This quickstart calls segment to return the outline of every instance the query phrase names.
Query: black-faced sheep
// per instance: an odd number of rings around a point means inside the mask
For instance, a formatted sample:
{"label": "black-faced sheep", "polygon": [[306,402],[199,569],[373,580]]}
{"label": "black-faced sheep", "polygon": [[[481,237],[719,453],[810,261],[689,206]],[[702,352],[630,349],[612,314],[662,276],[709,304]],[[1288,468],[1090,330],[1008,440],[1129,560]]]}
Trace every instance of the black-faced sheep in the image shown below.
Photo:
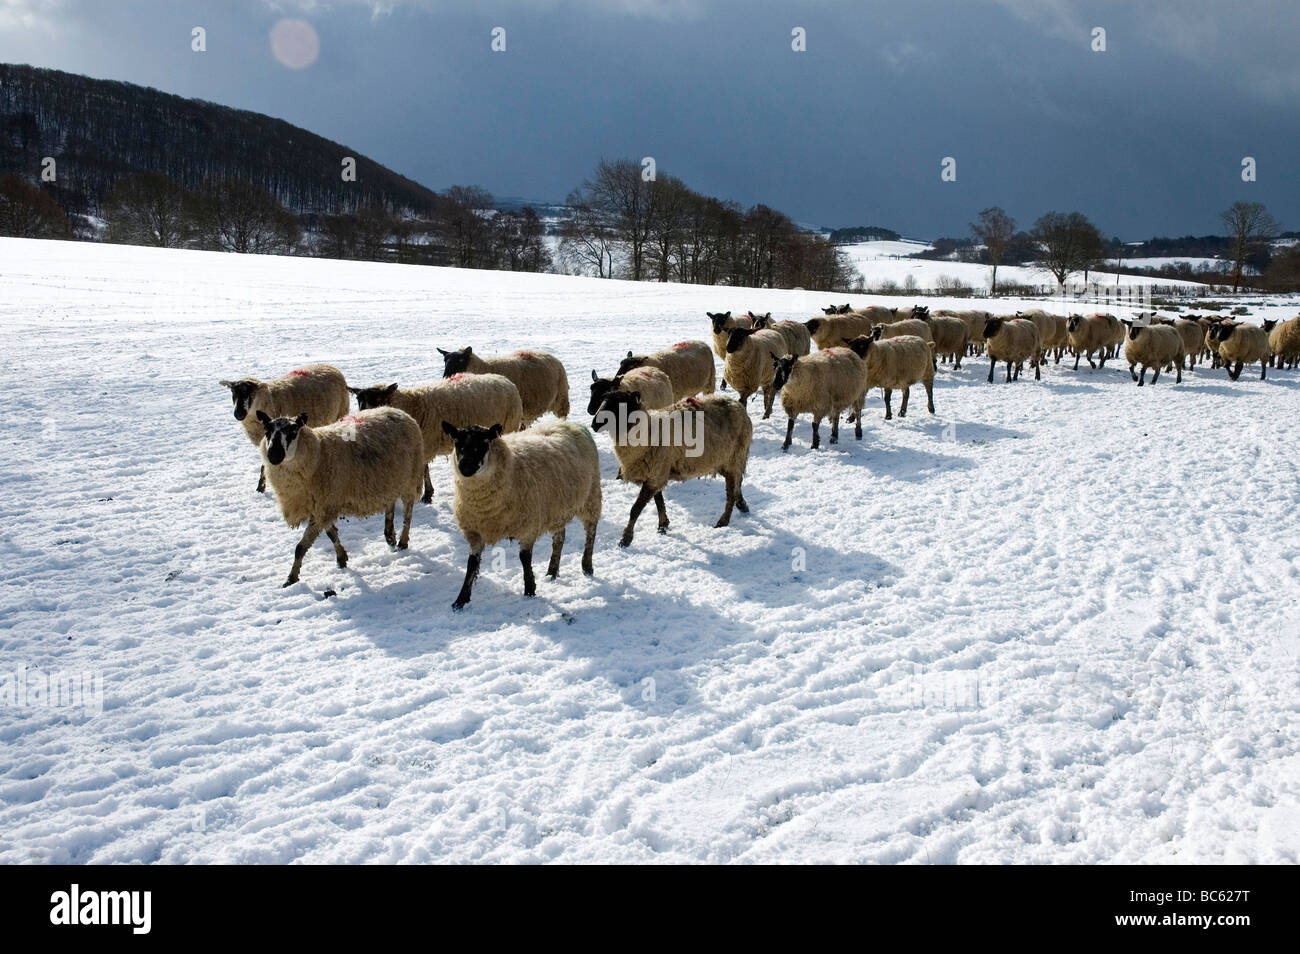
{"label": "black-faced sheep", "polygon": [[453,445],[440,426],[445,421],[460,427],[499,424],[507,431],[520,430],[523,418],[521,398],[515,385],[503,375],[486,374],[457,374],[432,384],[402,389],[395,383],[364,388],[349,388],[362,411],[389,405],[410,414],[421,428],[426,459],[423,502],[432,502],[433,489],[427,461],[450,454]]}
{"label": "black-faced sheep", "polygon": [[453,473],[455,482],[454,517],[470,549],[464,582],[452,608],[460,611],[469,602],[484,548],[506,538],[519,540],[525,596],[534,596],[537,590],[532,567],[532,549],[538,537],[549,533],[553,545],[547,575],[557,577],[568,522],[577,517],[585,528],[585,542],[581,565],[584,575],[593,575],[592,553],[602,506],[599,455],[592,435],[585,427],[568,421],[545,422],[524,431],[505,434],[499,426],[456,428],[449,424],[442,426],[454,445]]}
{"label": "black-faced sheep", "polygon": [[936,354],[940,362],[952,359],[954,370],[960,369],[962,357],[966,354],[968,338],[968,325],[960,317],[949,315],[929,314],[927,310],[923,319],[929,327],[935,346]]}
{"label": "black-faced sheep", "polygon": [[1074,370],[1078,371],[1079,359],[1084,356],[1093,369],[1098,368],[1098,363],[1093,361],[1094,352],[1099,354],[1100,367],[1104,368],[1112,332],[1109,322],[1099,315],[1070,315],[1067,321],[1067,337],[1069,345],[1075,354]]}
{"label": "black-faced sheep", "polygon": [[807,328],[803,323],[786,320],[774,322],[769,313],[763,316],[755,316],[753,325],[754,329],[763,329],[774,330],[781,334],[786,340],[788,354],[798,356],[808,355],[811,350],[811,337]]}
{"label": "black-faced sheep", "polygon": [[[304,414],[322,426],[345,416],[350,410],[348,390],[343,374],[336,367],[320,364],[297,369],[280,378],[268,381],[247,377],[234,381],[221,381],[220,385],[230,389],[234,407],[234,418],[242,424],[246,435],[253,444],[260,445],[265,432],[258,420],[257,413],[262,412],[273,418],[282,417],[291,418]],[[265,491],[265,468],[261,467],[256,490],[260,493]]]}
{"label": "black-faced sheep", "polygon": [[878,327],[871,336],[860,336],[846,342],[847,346],[866,363],[866,390],[877,387],[883,389],[887,420],[892,418],[892,391],[900,388],[903,392],[899,416],[905,416],[912,384],[923,383],[927,396],[927,408],[931,414],[935,413],[933,398],[933,384],[935,368],[933,343],[914,336],[904,336],[881,341]]}
{"label": "black-faced sheep", "polygon": [[987,320],[985,327],[986,352],[990,358],[990,367],[987,381],[992,383],[997,361],[1006,361],[1006,382],[1017,380],[1024,361],[1030,361],[1035,370],[1035,380],[1041,379],[1040,356],[1042,351],[1038,328],[1033,321],[1025,319],[1007,319],[996,317]]}
{"label": "black-faced sheep", "polygon": [[[355,413],[323,427],[309,427],[309,416],[270,418],[263,410],[256,413],[264,434],[261,446],[267,477],[286,522],[293,527],[308,523],[296,549],[292,567],[284,587],[298,581],[303,558],[322,531],[333,543],[339,568],[347,565],[347,557],[336,528],[337,519],[385,513],[385,538],[389,545],[406,550],[414,501],[420,494],[425,462],[423,439],[419,426],[409,414],[395,408],[387,407]],[[396,501],[404,503],[404,521],[400,540],[393,535]]]}
{"label": "black-faced sheep", "polygon": [[787,353],[787,339],[778,332],[771,330],[733,329],[730,333],[727,348],[727,357],[724,363],[724,375],[736,391],[742,406],[746,406],[750,396],[757,391],[762,391],[764,408],[763,419],[770,417],[775,394],[772,385],[774,371],[771,358],[783,356]]}
{"label": "black-faced sheep", "polygon": [[869,335],[873,326],[873,322],[870,316],[857,313],[837,313],[822,318],[813,318],[803,323],[810,333],[810,337],[819,349],[841,346],[844,340],[862,335]]}
{"label": "black-faced sheep", "polygon": [[638,516],[652,498],[657,505],[659,533],[666,533],[669,522],[662,493],[669,482],[707,476],[723,476],[726,486],[726,506],[715,526],[728,526],[734,507],[747,514],[749,508],[743,496],[742,486],[752,439],[752,423],[740,402],[721,396],[690,398],[661,411],[646,411],[641,405],[637,392],[610,392],[602,402],[595,428],[610,426],[623,481],[642,485],[619,544],[623,547],[630,546]]}
{"label": "black-faced sheep", "polygon": [[812,450],[820,447],[819,426],[824,417],[831,420],[830,444],[838,443],[839,416],[845,409],[852,408],[856,439],[862,439],[861,416],[866,389],[866,368],[862,360],[849,348],[830,348],[810,355],[774,357],[775,372],[773,386],[780,394],[782,405],[788,417],[787,429],[782,451],[789,451],[796,419],[801,412],[812,415]]}
{"label": "black-faced sheep", "polygon": [[[1157,382],[1161,369],[1173,363],[1177,371],[1176,383],[1180,383],[1184,362],[1184,343],[1181,335],[1174,326],[1158,323],[1151,323],[1149,316],[1140,314],[1131,321],[1124,321],[1128,328],[1124,351],[1132,379],[1136,381],[1139,387],[1143,386],[1147,368],[1153,369],[1152,384]],[[1134,369],[1140,366],[1140,376]]]}
{"label": "black-faced sheep", "polygon": [[648,366],[657,368],[665,373],[672,383],[674,400],[680,400],[696,394],[711,394],[715,390],[716,370],[709,344],[702,341],[683,341],[663,350],[647,355],[635,355],[629,350],[617,369],[616,375],[623,375],[635,368]]}
{"label": "black-faced sheep", "polygon": [[564,366],[556,356],[541,351],[521,350],[511,354],[484,358],[476,354],[468,346],[454,351],[437,349],[444,359],[444,379],[463,373],[477,374],[492,373],[501,375],[511,381],[518,390],[523,410],[523,425],[527,426],[550,410],[559,418],[566,418],[570,409],[569,384]]}
{"label": "black-faced sheep", "polygon": [[1259,361],[1261,365],[1261,381],[1266,378],[1267,362],[1271,352],[1268,335],[1263,328],[1252,324],[1222,321],[1210,331],[1211,338],[1217,342],[1220,360],[1227,370],[1231,380],[1237,380],[1244,366]]}
{"label": "black-faced sheep", "polygon": [[592,383],[590,387],[590,398],[587,411],[590,416],[595,414],[604,395],[614,390],[639,391],[644,406],[649,409],[659,409],[667,407],[675,401],[671,381],[664,372],[654,367],[646,366],[633,369],[621,375],[611,378],[600,378],[595,370],[592,371]]}
{"label": "black-faced sheep", "polygon": [[1278,368],[1294,368],[1300,359],[1300,316],[1287,321],[1279,322],[1266,320],[1263,325],[1269,336],[1269,343],[1273,356],[1269,364],[1275,363]]}

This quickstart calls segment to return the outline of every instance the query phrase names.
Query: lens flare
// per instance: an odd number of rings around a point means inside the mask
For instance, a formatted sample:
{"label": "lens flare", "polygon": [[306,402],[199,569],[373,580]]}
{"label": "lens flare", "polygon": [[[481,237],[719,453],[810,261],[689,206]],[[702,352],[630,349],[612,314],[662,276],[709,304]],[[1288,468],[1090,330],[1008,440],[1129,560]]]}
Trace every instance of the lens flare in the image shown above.
{"label": "lens flare", "polygon": [[296,70],[301,70],[313,64],[319,56],[319,38],[314,28],[302,19],[281,19],[274,24],[270,32],[270,43],[273,56],[285,67]]}

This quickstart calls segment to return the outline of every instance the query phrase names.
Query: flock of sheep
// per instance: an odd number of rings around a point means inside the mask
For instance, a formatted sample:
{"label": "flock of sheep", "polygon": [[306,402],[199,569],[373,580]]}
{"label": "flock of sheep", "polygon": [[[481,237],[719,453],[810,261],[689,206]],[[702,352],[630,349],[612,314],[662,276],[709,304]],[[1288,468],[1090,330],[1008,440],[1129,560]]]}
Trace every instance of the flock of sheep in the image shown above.
{"label": "flock of sheep", "polygon": [[[783,450],[789,449],[797,417],[812,416],[812,449],[820,446],[820,422],[831,421],[830,443],[837,443],[840,414],[849,410],[858,440],[866,393],[881,387],[888,419],[892,417],[892,392],[902,390],[901,416],[906,414],[911,385],[924,385],[929,413],[934,413],[933,384],[938,363],[987,353],[991,383],[998,362],[1006,364],[1006,381],[1016,380],[1027,361],[1040,379],[1042,365],[1070,353],[1094,367],[1123,353],[1138,386],[1172,368],[1180,379],[1187,361],[1209,360],[1236,381],[1244,365],[1295,367],[1300,360],[1300,318],[1259,326],[1215,317],[1163,318],[1147,311],[1125,321],[1108,314],[1057,316],[1036,310],[1005,317],[982,312],[872,307],[857,311],[844,304],[806,322],[773,321],[770,315],[709,313],[713,342],[685,341],[658,352],[626,356],[608,379],[593,371],[588,410],[597,431],[609,426],[621,480],[641,485],[619,544],[627,547],[642,510],[654,499],[660,534],[669,526],[663,492],[670,482],[705,476],[723,476],[727,500],[716,526],[727,526],[735,508],[748,513],[742,489],[753,432],[747,400],[761,391],[766,419],[779,392],[788,420]],[[468,604],[484,548],[506,538],[519,541],[526,596],[536,594],[531,549],[543,534],[552,537],[548,576],[557,577],[567,524],[576,517],[586,530],[581,570],[591,576],[596,529],[602,507],[599,457],[592,431],[569,420],[569,382],[564,366],[555,356],[531,349],[485,358],[467,348],[443,352],[444,378],[409,389],[390,384],[352,389],[335,367],[314,364],[277,379],[221,381],[231,392],[235,416],[263,456],[257,491],[270,485],[289,526],[305,525],[285,587],[298,581],[304,556],[322,532],[332,542],[339,568],[348,562],[337,528],[338,519],[384,513],[388,545],[406,549],[415,500],[432,501],[429,461],[452,454],[455,491],[453,514],[469,548],[465,579],[452,608]],[[715,353],[723,362],[722,390],[733,389],[739,400],[716,393]],[[693,434],[693,440],[646,440],[644,434]],[[404,508],[400,538],[394,529],[397,502]]]}

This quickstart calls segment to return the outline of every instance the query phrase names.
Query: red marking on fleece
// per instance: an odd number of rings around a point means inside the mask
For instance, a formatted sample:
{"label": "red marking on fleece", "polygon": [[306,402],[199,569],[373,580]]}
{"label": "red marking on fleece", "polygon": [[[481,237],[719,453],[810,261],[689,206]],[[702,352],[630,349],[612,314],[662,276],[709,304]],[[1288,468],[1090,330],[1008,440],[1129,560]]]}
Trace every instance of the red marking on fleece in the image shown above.
{"label": "red marking on fleece", "polygon": [[295,377],[308,376],[311,372],[307,370],[303,369],[297,369],[290,372],[288,376]]}
{"label": "red marking on fleece", "polygon": [[462,371],[461,373],[457,373],[446,379],[447,381],[451,382],[455,382],[463,380],[467,376]]}
{"label": "red marking on fleece", "polygon": [[340,419],[340,423],[345,423],[357,426],[362,425],[365,421],[365,419],[355,414],[350,414]]}
{"label": "red marking on fleece", "polygon": [[673,350],[683,350],[691,347],[693,343],[689,341],[684,341],[676,343],[672,346]]}
{"label": "red marking on fleece", "polygon": [[538,359],[540,356],[537,352],[528,350],[519,350],[514,352],[514,356],[532,359]]}

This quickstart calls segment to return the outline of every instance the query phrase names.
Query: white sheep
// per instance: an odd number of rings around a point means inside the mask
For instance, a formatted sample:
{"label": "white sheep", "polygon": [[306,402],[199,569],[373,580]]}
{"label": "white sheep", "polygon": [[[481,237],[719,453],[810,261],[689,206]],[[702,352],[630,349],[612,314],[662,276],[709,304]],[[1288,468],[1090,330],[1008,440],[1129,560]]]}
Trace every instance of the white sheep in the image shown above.
{"label": "white sheep", "polygon": [[1218,345],[1219,358],[1227,370],[1231,380],[1237,380],[1244,365],[1259,361],[1261,365],[1261,380],[1266,379],[1267,361],[1272,353],[1267,332],[1262,328],[1253,324],[1233,322],[1225,320],[1218,323],[1210,332],[1210,336]]}
{"label": "white sheep", "polygon": [[505,434],[499,426],[458,428],[446,423],[442,427],[454,444],[453,472],[455,483],[453,514],[470,549],[463,586],[451,608],[459,610],[469,603],[484,548],[506,538],[519,540],[525,596],[534,596],[537,590],[532,567],[532,549],[538,537],[549,533],[553,547],[546,575],[557,578],[567,523],[576,517],[584,526],[585,542],[581,565],[584,575],[593,575],[592,554],[602,507],[599,455],[590,430],[571,421],[546,422],[524,431]]}
{"label": "white sheep", "polygon": [[755,316],[751,313],[754,328],[774,330],[781,334],[786,340],[788,354],[798,356],[808,355],[811,350],[811,336],[806,326],[802,323],[788,320],[773,321],[769,312],[762,316]]}
{"label": "white sheep", "polygon": [[782,450],[788,452],[797,416],[805,412],[812,416],[812,450],[820,447],[819,428],[822,418],[831,418],[830,444],[838,444],[839,415],[847,408],[852,408],[856,440],[862,438],[861,415],[867,386],[866,368],[862,360],[850,348],[831,348],[806,356],[791,355],[773,358],[775,369],[773,388],[780,393],[782,405],[788,417],[787,430]]}
{"label": "white sheep", "polygon": [[998,360],[1007,363],[1006,382],[1017,380],[1022,366],[1026,360],[1030,361],[1035,371],[1035,380],[1041,380],[1040,357],[1042,351],[1038,328],[1033,321],[1026,319],[1008,319],[993,317],[986,322],[984,333],[986,344],[986,352],[990,358],[990,367],[987,380],[991,383]]}
{"label": "white sheep", "polygon": [[774,330],[732,329],[727,346],[727,357],[724,363],[724,376],[736,391],[742,406],[747,406],[748,399],[757,391],[762,391],[764,408],[763,419],[769,418],[776,392],[772,389],[773,373],[772,357],[785,356],[788,346],[785,336]]}
{"label": "white sheep", "polygon": [[444,379],[463,373],[479,374],[494,373],[505,377],[515,385],[519,393],[523,409],[523,425],[527,426],[550,410],[558,418],[566,418],[570,409],[569,384],[564,366],[554,355],[534,350],[520,350],[510,354],[484,358],[472,352],[472,346],[453,351],[437,349],[444,359]]}
{"label": "white sheep", "polygon": [[459,427],[473,425],[488,426],[499,424],[508,432],[521,429],[523,418],[521,399],[515,384],[499,374],[457,374],[432,384],[402,389],[395,383],[364,388],[349,388],[361,410],[387,406],[395,407],[411,415],[422,429],[425,457],[423,503],[430,503],[434,492],[427,462],[451,453],[452,444],[440,425],[445,421]]}
{"label": "white sheep", "polygon": [[1093,361],[1093,354],[1098,353],[1102,369],[1108,357],[1109,343],[1111,339],[1111,328],[1109,322],[1101,315],[1085,315],[1073,314],[1067,320],[1067,341],[1075,356],[1074,371],[1078,370],[1080,358],[1085,356],[1092,368],[1096,369],[1099,365]]}
{"label": "white sheep", "polygon": [[[420,494],[425,460],[421,428],[409,414],[395,408],[386,407],[356,413],[322,427],[309,427],[309,415],[272,418],[259,409],[256,416],[264,430],[261,448],[269,482],[286,522],[293,527],[308,523],[296,548],[294,561],[284,587],[298,581],[302,559],[322,531],[333,543],[339,568],[347,565],[347,555],[337,534],[337,519],[385,513],[385,540],[400,550],[409,546],[409,529],[415,500]],[[394,537],[395,506],[399,499],[404,505],[404,520],[400,541]]]}
{"label": "white sheep", "polygon": [[657,352],[643,355],[635,355],[629,350],[617,369],[616,375],[623,375],[634,369],[647,366],[657,368],[665,373],[672,383],[674,400],[680,400],[696,394],[711,394],[715,391],[716,369],[709,345],[702,341],[684,341]]}
{"label": "white sheep", "polygon": [[934,414],[933,385],[935,370],[934,343],[925,341],[915,336],[901,336],[881,341],[882,329],[878,326],[870,336],[860,336],[847,342],[847,346],[865,363],[866,385],[867,391],[878,386],[883,390],[887,421],[892,418],[892,391],[900,388],[903,392],[899,417],[905,416],[912,384],[922,383],[927,393],[927,406],[929,413]]}
{"label": "white sheep", "polygon": [[[1180,383],[1184,364],[1184,345],[1182,336],[1174,326],[1161,323],[1152,323],[1151,316],[1141,313],[1132,320],[1122,320],[1128,328],[1124,351],[1132,379],[1137,382],[1139,387],[1143,386],[1147,368],[1153,369],[1152,384],[1157,382],[1161,369],[1173,363],[1177,370],[1176,383]],[[1141,367],[1141,374],[1134,373],[1137,366]]]}
{"label": "white sheep", "polygon": [[726,486],[726,506],[715,527],[728,526],[734,508],[746,514],[749,509],[741,490],[752,439],[752,423],[740,402],[721,396],[690,398],[659,411],[645,411],[636,392],[615,391],[604,396],[594,427],[612,426],[615,453],[623,480],[642,485],[619,544],[624,548],[632,543],[635,523],[647,503],[653,498],[658,511],[658,531],[665,534],[669,523],[662,492],[670,482],[708,476],[723,476]]}
{"label": "white sheep", "polygon": [[[259,446],[265,433],[256,414],[261,411],[272,418],[283,417],[292,418],[304,413],[320,425],[331,423],[348,414],[350,407],[347,384],[342,373],[333,366],[318,364],[297,369],[280,378],[266,381],[255,378],[245,378],[234,381],[221,381],[220,385],[230,389],[234,407],[234,416],[242,425],[248,440]],[[265,491],[265,467],[259,470],[257,493]]]}

